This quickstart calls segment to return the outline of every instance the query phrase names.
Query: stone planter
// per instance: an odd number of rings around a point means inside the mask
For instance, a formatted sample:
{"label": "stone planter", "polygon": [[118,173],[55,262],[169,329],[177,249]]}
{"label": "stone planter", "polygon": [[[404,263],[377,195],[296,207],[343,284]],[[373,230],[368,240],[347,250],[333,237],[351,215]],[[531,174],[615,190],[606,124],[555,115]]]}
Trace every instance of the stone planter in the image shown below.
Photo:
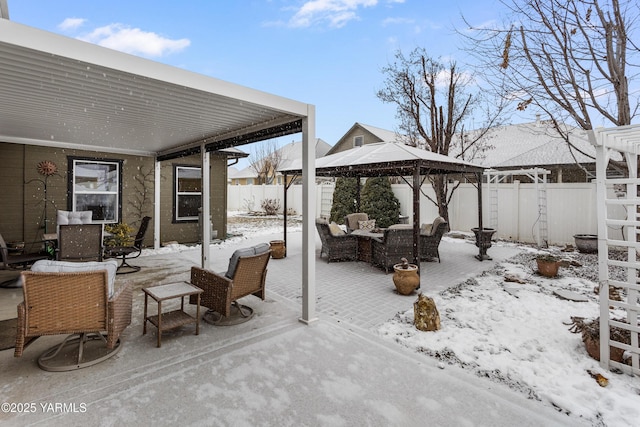
{"label": "stone planter", "polygon": [[557,276],[560,265],[560,261],[554,258],[548,257],[540,257],[536,259],[538,270],[540,274],[546,277],[552,278]]}
{"label": "stone planter", "polygon": [[394,264],[394,270],[393,281],[398,293],[402,295],[410,295],[420,285],[420,277],[418,274],[418,267],[414,264],[409,264],[405,266],[402,264]]}
{"label": "stone planter", "polygon": [[591,234],[577,234],[573,236],[574,238],[575,244],[580,253],[597,253],[598,249],[598,244],[597,235]]}
{"label": "stone planter", "polygon": [[284,258],[286,254],[286,250],[285,243],[283,240],[272,240],[274,241],[270,241],[271,257],[271,258],[275,259],[279,259]]}
{"label": "stone planter", "polygon": [[476,241],[475,245],[480,249],[480,253],[476,257],[479,261],[488,260],[493,259],[487,254],[487,250],[491,247],[492,243],[491,239],[493,235],[497,230],[493,228],[483,228],[481,233],[479,228],[471,228],[475,235]]}

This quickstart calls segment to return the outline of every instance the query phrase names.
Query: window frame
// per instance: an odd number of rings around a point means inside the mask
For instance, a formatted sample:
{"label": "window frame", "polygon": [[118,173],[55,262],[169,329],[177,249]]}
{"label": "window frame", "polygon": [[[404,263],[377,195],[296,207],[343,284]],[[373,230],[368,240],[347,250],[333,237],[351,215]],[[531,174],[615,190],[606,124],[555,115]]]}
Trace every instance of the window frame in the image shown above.
{"label": "window frame", "polygon": [[[199,166],[188,164],[173,164],[173,204],[172,223],[191,223],[198,222],[200,214],[195,216],[181,217],[179,215],[179,200],[181,196],[190,196],[199,195],[200,199],[200,210],[202,206],[202,168]],[[179,192],[178,180],[179,178],[179,171],[184,169],[196,170],[200,172],[200,191],[198,192],[190,191],[192,192],[185,191]]]}
{"label": "window frame", "polygon": [[[364,135],[357,135],[353,137],[353,147],[360,147],[364,145]],[[360,144],[358,144],[358,141],[360,141]]]}
{"label": "window frame", "polygon": [[[119,223],[122,217],[122,203],[123,167],[124,161],[120,159],[90,157],[68,156],[67,161],[68,178],[67,187],[67,210],[72,211],[76,211],[89,210],[86,208],[78,209],[78,195],[91,195],[89,194],[103,195],[116,194],[113,218],[101,219],[92,218],[92,223],[106,224]],[[99,191],[83,190],[77,191],[76,186],[77,179],[79,175],[76,171],[76,167],[80,164],[102,164],[116,167],[115,180],[116,178],[116,191],[108,190]]]}

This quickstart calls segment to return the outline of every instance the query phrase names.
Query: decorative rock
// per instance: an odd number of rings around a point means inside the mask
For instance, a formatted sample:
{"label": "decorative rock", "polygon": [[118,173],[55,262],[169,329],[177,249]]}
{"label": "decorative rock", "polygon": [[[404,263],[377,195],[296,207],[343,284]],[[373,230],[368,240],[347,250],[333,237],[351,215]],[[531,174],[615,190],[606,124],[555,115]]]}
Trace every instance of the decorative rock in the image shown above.
{"label": "decorative rock", "polygon": [[554,290],[554,294],[560,298],[576,302],[588,302],[589,300],[588,298],[583,295],[568,290],[560,289],[556,289],[558,290]]}
{"label": "decorative rock", "polygon": [[417,300],[414,303],[414,323],[417,329],[424,331],[435,331],[440,329],[440,317],[435,303],[433,299],[420,293]]}

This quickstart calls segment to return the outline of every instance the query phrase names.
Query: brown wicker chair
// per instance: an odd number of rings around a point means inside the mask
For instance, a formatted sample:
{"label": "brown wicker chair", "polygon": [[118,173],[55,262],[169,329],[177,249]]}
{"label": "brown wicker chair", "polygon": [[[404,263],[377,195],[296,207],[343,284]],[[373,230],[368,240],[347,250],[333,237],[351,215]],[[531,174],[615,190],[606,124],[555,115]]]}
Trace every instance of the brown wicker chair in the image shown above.
{"label": "brown wicker chair", "polygon": [[[236,300],[249,295],[253,295],[265,300],[265,284],[268,264],[271,254],[268,244],[263,248],[261,244],[253,248],[247,248],[236,251],[230,260],[229,268],[226,273],[220,274],[195,266],[191,268],[191,284],[204,290],[200,297],[200,305],[210,308],[202,318],[209,323],[220,325],[231,325],[240,323],[250,319],[254,311],[249,307],[239,304]],[[197,304],[196,296],[190,296],[190,304]]]}
{"label": "brown wicker chair", "polygon": [[385,230],[382,238],[372,237],[372,263],[385,269],[387,273],[393,265],[399,263],[401,258],[413,259],[413,229],[409,226],[395,228],[389,228]]}
{"label": "brown wicker chair", "polygon": [[441,260],[438,249],[442,237],[446,232],[449,224],[441,217],[437,217],[434,221],[429,232],[425,233],[421,231],[420,238],[420,259],[423,261],[430,260],[437,257],[439,263]]}
{"label": "brown wicker chair", "polygon": [[57,260],[62,261],[84,262],[87,261],[102,261],[103,247],[103,228],[102,224],[72,224],[68,225],[60,225],[58,232],[58,247]]}
{"label": "brown wicker chair", "polygon": [[358,243],[357,236],[349,234],[333,235],[330,230],[329,224],[326,220],[318,218],[316,221],[316,227],[320,237],[322,244],[320,256],[321,258],[323,253],[327,255],[327,261],[352,261],[357,260]]}
{"label": "brown wicker chair", "polygon": [[106,270],[75,272],[22,272],[24,301],[18,305],[17,333],[14,357],[21,357],[25,348],[38,337],[47,335],[70,334],[61,344],[46,351],[38,358],[38,363],[42,369],[53,371],[66,371],[90,366],[115,355],[120,348],[120,335],[131,322],[132,300],[132,290],[130,286],[122,286],[109,298],[109,278]]}
{"label": "brown wicker chair", "polygon": [[347,229],[347,233],[351,233],[355,230],[359,229],[358,221],[365,221],[369,219],[367,213],[352,213],[344,216],[344,221]]}

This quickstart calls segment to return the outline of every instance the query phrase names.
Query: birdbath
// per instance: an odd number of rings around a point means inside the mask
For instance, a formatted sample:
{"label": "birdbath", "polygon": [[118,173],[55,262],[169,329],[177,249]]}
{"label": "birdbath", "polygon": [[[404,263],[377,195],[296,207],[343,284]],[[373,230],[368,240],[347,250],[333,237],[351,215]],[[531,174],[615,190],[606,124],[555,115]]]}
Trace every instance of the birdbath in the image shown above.
{"label": "birdbath", "polygon": [[473,233],[474,232],[476,240],[475,244],[480,250],[479,254],[475,256],[479,261],[488,260],[492,260],[492,258],[487,254],[487,250],[491,247],[492,243],[491,239],[493,235],[497,230],[493,228],[483,228],[481,233],[480,228],[472,228]]}

